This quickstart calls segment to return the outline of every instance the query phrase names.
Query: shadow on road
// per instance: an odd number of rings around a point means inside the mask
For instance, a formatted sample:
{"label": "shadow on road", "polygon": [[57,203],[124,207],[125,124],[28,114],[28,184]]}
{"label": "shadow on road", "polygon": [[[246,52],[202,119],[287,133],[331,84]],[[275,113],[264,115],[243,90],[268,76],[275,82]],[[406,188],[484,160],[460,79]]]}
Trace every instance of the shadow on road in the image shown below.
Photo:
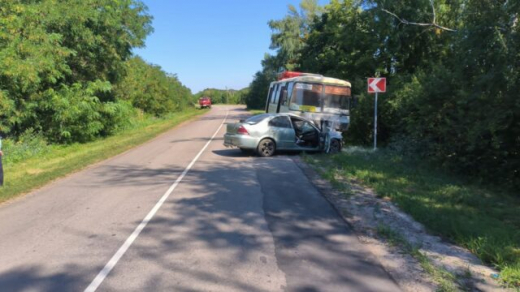
{"label": "shadow on road", "polygon": [[[197,162],[144,230],[101,287],[113,287],[122,290],[147,291],[203,291],[219,289],[224,291],[396,291],[394,284],[380,267],[362,247],[347,225],[309,182],[289,158],[282,155],[269,158],[249,157],[237,149],[213,150],[216,156],[208,160]],[[136,163],[134,164],[101,165],[90,172],[90,181],[82,181],[77,184],[95,192],[95,188],[118,188],[123,186],[128,196],[158,196],[149,189],[165,191],[185,169],[167,163],[159,168],[150,168]],[[9,291],[77,291],[85,288],[97,272],[69,265],[56,272],[28,265],[0,274],[0,288],[9,287]],[[116,232],[131,234],[132,230],[120,228]],[[85,232],[82,236],[89,238],[97,234]],[[193,140],[172,140],[171,143],[188,142]],[[245,110],[233,110],[239,117]],[[131,226],[136,226],[142,221],[135,221]],[[222,119],[222,116],[207,119]],[[136,282],[141,286],[130,286]]]}
{"label": "shadow on road", "polygon": [[226,157],[244,157],[255,156],[255,155],[254,151],[247,152],[243,152],[243,151],[237,148],[229,148],[231,149],[217,150],[212,151],[214,154],[219,156]]}
{"label": "shadow on road", "polygon": [[50,291],[79,291],[84,289],[88,284],[91,279],[85,279],[86,275],[90,275],[92,273],[87,273],[78,266],[70,266],[64,267],[62,271],[50,273],[48,270],[33,264],[32,266],[26,266],[13,269],[6,273],[0,274],[0,288],[4,291]]}
{"label": "shadow on road", "polygon": [[[211,137],[205,137],[203,138],[183,139],[175,139],[170,141],[170,143],[176,143],[189,142],[206,141],[210,141],[211,139]],[[225,139],[222,137],[216,137],[212,140],[215,141],[222,141]]]}
{"label": "shadow on road", "polygon": [[[230,121],[237,120],[246,119],[252,115],[248,112],[244,110],[240,110],[239,113],[231,112],[231,110],[227,116],[227,117],[226,121]],[[212,115],[204,116],[196,120],[199,121],[218,120],[224,120],[226,117],[225,113],[220,115]]]}
{"label": "shadow on road", "polygon": [[[203,290],[208,287],[218,287],[226,291],[238,290],[243,291],[288,290],[295,291],[398,291],[395,284],[362,246],[346,224],[301,173],[299,169],[287,157],[259,158],[244,158],[239,150],[218,150],[222,160],[234,160],[232,164],[221,161],[210,163],[201,163],[189,172],[182,184],[183,188],[177,190],[143,232],[141,237],[155,239],[140,244],[134,249],[139,253],[139,257],[152,262],[158,274],[168,270],[168,278],[184,280],[176,284],[155,282],[153,289],[174,289],[178,291]],[[289,286],[271,286],[279,282]],[[256,271],[253,275],[247,275],[252,269]],[[274,243],[275,256],[271,255]],[[261,266],[272,265],[264,270]]]}

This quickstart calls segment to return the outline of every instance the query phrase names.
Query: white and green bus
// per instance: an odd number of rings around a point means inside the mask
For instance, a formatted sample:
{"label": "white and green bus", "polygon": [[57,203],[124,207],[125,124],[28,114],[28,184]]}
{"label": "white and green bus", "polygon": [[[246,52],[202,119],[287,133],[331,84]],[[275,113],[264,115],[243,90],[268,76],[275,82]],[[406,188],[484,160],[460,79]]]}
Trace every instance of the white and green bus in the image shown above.
{"label": "white and green bus", "polygon": [[266,105],[266,113],[293,113],[312,120],[320,127],[324,121],[329,122],[332,128],[342,132],[347,130],[350,122],[351,84],[347,81],[314,74],[287,71],[281,74],[278,81],[272,82],[269,89]]}

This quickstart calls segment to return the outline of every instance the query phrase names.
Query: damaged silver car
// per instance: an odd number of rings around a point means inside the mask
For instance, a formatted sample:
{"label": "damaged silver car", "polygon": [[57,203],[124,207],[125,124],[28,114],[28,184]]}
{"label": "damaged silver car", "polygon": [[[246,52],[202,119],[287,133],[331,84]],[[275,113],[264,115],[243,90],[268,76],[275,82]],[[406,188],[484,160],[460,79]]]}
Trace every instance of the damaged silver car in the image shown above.
{"label": "damaged silver car", "polygon": [[237,147],[245,152],[255,151],[259,156],[268,157],[274,155],[276,151],[320,151],[328,153],[336,153],[341,151],[342,145],[342,135],[325,122],[319,128],[313,121],[288,113],[281,113],[277,114],[260,114],[238,123],[227,124],[227,131],[224,137],[224,145],[227,147]]}

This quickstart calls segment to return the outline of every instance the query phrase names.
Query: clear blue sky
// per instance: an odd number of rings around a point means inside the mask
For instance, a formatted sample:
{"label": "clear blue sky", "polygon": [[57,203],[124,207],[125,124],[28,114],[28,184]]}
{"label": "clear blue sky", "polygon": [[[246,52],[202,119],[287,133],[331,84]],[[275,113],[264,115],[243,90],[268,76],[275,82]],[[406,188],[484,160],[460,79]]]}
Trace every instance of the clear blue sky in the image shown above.
{"label": "clear blue sky", "polygon": [[[299,5],[300,0],[143,0],[149,9],[149,13],[154,17],[153,23],[154,31],[146,40],[146,48],[133,50],[148,62],[161,66],[163,70],[169,73],[177,74],[180,81],[196,93],[206,88],[233,89],[241,89],[248,86],[256,72],[261,69],[261,61],[269,49],[271,31],[266,23],[270,20],[283,18],[286,14],[288,4]],[[319,0],[320,5],[328,4],[328,0]]]}

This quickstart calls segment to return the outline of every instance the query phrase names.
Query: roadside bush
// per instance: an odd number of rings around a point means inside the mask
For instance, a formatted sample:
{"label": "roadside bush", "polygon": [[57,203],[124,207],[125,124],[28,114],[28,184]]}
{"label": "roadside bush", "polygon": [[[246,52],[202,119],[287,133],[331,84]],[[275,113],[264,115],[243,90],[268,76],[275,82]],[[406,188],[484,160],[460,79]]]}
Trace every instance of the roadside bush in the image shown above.
{"label": "roadside bush", "polygon": [[49,0],[35,1],[10,1],[0,0],[0,71],[0,132],[13,137],[21,136],[28,128],[37,133],[42,132],[49,142],[56,143],[84,142],[116,131],[130,114],[125,106],[118,103],[112,91],[112,86],[120,81],[125,74],[124,64],[132,54],[131,48],[143,46],[145,37],[151,32],[151,16],[147,14],[147,7],[138,0],[119,1],[97,0],[58,2]]}
{"label": "roadside bush", "polygon": [[219,104],[223,103],[232,104],[245,104],[245,96],[249,93],[249,88],[244,88],[239,90],[229,89],[223,89],[207,88],[193,95],[192,102],[198,106],[198,101],[200,97],[210,97],[213,104]]}
{"label": "roadside bush", "polygon": [[[454,171],[475,177],[484,181],[507,185],[511,188],[520,189],[520,151],[518,147],[520,142],[519,121],[514,112],[520,112],[519,105],[513,91],[491,89],[495,86],[477,76],[473,76],[474,81],[460,81],[472,79],[472,74],[451,66],[441,65],[434,66],[429,70],[419,70],[412,81],[400,88],[395,94],[396,114],[400,119],[395,125],[398,136],[393,137],[394,145],[401,136],[409,147],[416,147],[415,152],[421,156],[426,157]],[[457,66],[463,68],[467,66]]]}
{"label": "roadside bush", "polygon": [[366,146],[371,144],[373,140],[373,134],[368,134],[373,132],[373,119],[374,111],[373,98],[372,100],[368,94],[364,94],[357,97],[357,103],[356,107],[351,110],[350,119],[351,123],[348,130],[345,134],[345,142],[350,145],[364,145]]}
{"label": "roadside bush", "polygon": [[37,156],[42,155],[50,151],[51,147],[47,142],[42,134],[35,133],[33,129],[28,129],[16,140],[9,138],[2,139],[2,151],[6,154],[2,157],[3,163],[12,164],[24,160]]}
{"label": "roadside bush", "polygon": [[132,106],[152,115],[159,116],[184,109],[188,106],[191,95],[191,91],[180,83],[175,75],[166,74],[159,66],[146,63],[141,57],[133,57],[126,62],[126,75],[119,83],[114,86],[113,93],[117,99],[128,101]]}
{"label": "roadside bush", "polygon": [[[444,30],[404,24],[395,17],[383,11],[383,7],[403,19],[431,21],[431,5],[426,1],[398,1],[378,0],[374,1],[331,1],[320,18],[315,21],[308,34],[301,38],[305,45],[296,60],[302,70],[350,80],[353,86],[353,94],[360,96],[358,107],[352,111],[350,131],[345,135],[348,144],[371,145],[373,137],[373,95],[366,95],[366,77],[379,75],[387,77],[387,93],[380,95],[378,110],[378,145],[384,146],[389,142],[393,147],[425,157],[455,172],[462,173],[487,183],[506,185],[520,191],[520,106],[518,95],[520,86],[520,28],[518,20],[519,1],[507,1],[499,5],[491,1],[479,1],[434,3],[437,20],[449,29]],[[263,71],[270,69],[265,63]]]}
{"label": "roadside bush", "polygon": [[270,84],[270,82],[274,81],[275,79],[274,75],[262,71],[258,71],[255,75],[253,80],[250,84],[249,91],[245,97],[245,102],[248,109],[265,109],[266,104],[266,100]]}
{"label": "roadside bush", "polygon": [[102,113],[108,104],[102,103],[96,94],[109,91],[111,85],[107,82],[98,82],[88,83],[84,86],[78,83],[69,87],[64,85],[58,91],[50,90],[46,91],[40,103],[37,117],[40,118],[35,121],[44,134],[51,142],[68,143],[76,141],[81,142],[91,141],[96,137],[100,135],[105,128],[105,121]]}
{"label": "roadside bush", "polygon": [[132,128],[134,123],[138,120],[140,115],[142,115],[139,110],[133,107],[129,102],[125,101],[117,100],[119,101],[105,103],[102,108],[100,113],[102,118],[105,122],[105,126],[101,132],[101,135],[106,136],[112,135],[123,130],[127,129]]}

